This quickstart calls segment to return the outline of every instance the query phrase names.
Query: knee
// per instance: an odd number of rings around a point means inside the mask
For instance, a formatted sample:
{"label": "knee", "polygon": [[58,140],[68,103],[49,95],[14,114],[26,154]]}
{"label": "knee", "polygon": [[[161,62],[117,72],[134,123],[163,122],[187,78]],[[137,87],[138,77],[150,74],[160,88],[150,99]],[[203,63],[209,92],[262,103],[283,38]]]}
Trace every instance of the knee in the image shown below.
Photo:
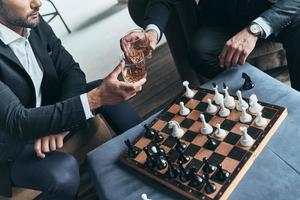
{"label": "knee", "polygon": [[204,64],[210,62],[210,60],[215,59],[216,59],[213,55],[212,57],[212,53],[209,47],[210,46],[203,42],[193,42],[193,43],[190,48],[189,53],[189,58],[191,63],[195,66],[203,65]]}
{"label": "knee", "polygon": [[218,55],[216,52],[216,50],[212,49],[210,45],[205,41],[201,42],[196,42],[190,47],[189,54],[189,60],[192,65],[197,72],[207,78],[212,78],[214,77],[223,71],[223,70],[219,65]]}
{"label": "knee", "polygon": [[78,193],[80,182],[79,166],[76,160],[73,156],[65,154],[63,159],[60,159],[59,163],[58,161],[57,163],[57,167],[51,171],[49,175],[49,179],[51,182],[50,186],[48,189],[48,193],[50,196],[52,195],[61,197],[61,199],[74,199]]}
{"label": "knee", "polygon": [[128,7],[129,13],[132,19],[137,25],[141,27],[143,26],[144,16],[148,2],[150,1],[148,0],[129,0],[128,3]]}

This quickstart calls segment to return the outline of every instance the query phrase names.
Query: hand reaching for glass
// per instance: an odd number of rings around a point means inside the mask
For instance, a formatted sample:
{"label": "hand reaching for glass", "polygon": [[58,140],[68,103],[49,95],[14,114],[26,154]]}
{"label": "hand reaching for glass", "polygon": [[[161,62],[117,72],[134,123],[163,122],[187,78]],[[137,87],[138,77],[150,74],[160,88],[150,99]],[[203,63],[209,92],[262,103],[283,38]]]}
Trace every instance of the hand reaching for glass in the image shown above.
{"label": "hand reaching for glass", "polygon": [[134,29],[128,33],[120,40],[120,44],[121,48],[125,55],[126,59],[132,62],[133,63],[139,62],[140,61],[142,57],[151,58],[152,56],[152,52],[155,50],[157,41],[157,34],[155,30],[151,30],[146,32],[142,29]]}

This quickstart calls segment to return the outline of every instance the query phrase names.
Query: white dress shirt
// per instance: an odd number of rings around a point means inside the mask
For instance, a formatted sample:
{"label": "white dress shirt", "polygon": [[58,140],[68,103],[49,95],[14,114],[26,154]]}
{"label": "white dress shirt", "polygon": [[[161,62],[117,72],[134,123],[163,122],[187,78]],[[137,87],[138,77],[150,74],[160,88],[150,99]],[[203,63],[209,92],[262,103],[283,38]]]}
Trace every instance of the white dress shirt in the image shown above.
{"label": "white dress shirt", "polygon": [[[4,25],[0,23],[0,39],[4,44],[9,46],[19,60],[23,67],[30,77],[33,83],[35,91],[36,101],[36,107],[41,107],[42,96],[41,85],[43,77],[43,73],[42,69],[39,65],[36,58],[28,39],[30,34],[31,29],[23,29],[26,31],[23,37],[15,32]],[[80,95],[81,100],[83,107],[85,113],[86,119],[93,117],[93,115],[90,110],[89,103],[88,105],[87,93]]]}

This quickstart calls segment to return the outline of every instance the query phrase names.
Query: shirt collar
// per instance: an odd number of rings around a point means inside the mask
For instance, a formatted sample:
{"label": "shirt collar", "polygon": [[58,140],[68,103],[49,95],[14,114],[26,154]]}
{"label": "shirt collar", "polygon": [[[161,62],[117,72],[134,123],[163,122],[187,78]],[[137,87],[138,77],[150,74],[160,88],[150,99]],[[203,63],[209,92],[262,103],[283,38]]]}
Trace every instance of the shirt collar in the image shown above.
{"label": "shirt collar", "polygon": [[25,28],[25,35],[23,38],[22,36],[18,34],[14,31],[10,29],[6,26],[0,23],[0,40],[2,40],[2,42],[6,45],[7,45],[21,38],[26,39],[28,39],[29,38],[31,29],[27,28]]}

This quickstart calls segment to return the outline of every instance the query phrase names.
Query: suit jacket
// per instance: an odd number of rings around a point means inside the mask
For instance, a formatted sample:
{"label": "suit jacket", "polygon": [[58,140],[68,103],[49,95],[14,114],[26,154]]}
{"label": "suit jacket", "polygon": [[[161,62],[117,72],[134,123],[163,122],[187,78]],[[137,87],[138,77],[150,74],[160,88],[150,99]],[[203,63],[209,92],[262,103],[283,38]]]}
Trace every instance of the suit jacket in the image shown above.
{"label": "suit jacket", "polygon": [[[244,25],[247,24],[252,20],[260,16],[264,18],[268,22],[272,28],[275,35],[279,33],[290,24],[296,16],[300,14],[300,0],[200,0],[198,6],[202,10],[206,12],[210,12],[222,19],[222,18],[229,19],[229,22],[234,23],[239,19],[244,20],[240,23]],[[145,17],[144,25],[146,26],[149,24],[155,24],[159,27],[162,32],[164,32],[166,26],[171,12],[174,5],[186,0],[149,0],[148,6],[146,10]]]}
{"label": "suit jacket", "polygon": [[79,95],[85,93],[86,89],[86,79],[78,64],[73,59],[71,55],[65,50],[60,41],[56,36],[50,26],[41,18],[39,25],[35,28],[31,30],[29,40],[35,55],[42,69],[44,74],[41,86],[42,92],[42,106],[35,109],[35,103],[36,99],[32,80],[26,72],[16,56],[10,48],[0,41],[0,92],[1,96],[0,101],[0,194],[7,196],[11,196],[10,167],[12,162],[28,141],[44,136],[65,131],[70,131],[86,123],[86,119]]}

